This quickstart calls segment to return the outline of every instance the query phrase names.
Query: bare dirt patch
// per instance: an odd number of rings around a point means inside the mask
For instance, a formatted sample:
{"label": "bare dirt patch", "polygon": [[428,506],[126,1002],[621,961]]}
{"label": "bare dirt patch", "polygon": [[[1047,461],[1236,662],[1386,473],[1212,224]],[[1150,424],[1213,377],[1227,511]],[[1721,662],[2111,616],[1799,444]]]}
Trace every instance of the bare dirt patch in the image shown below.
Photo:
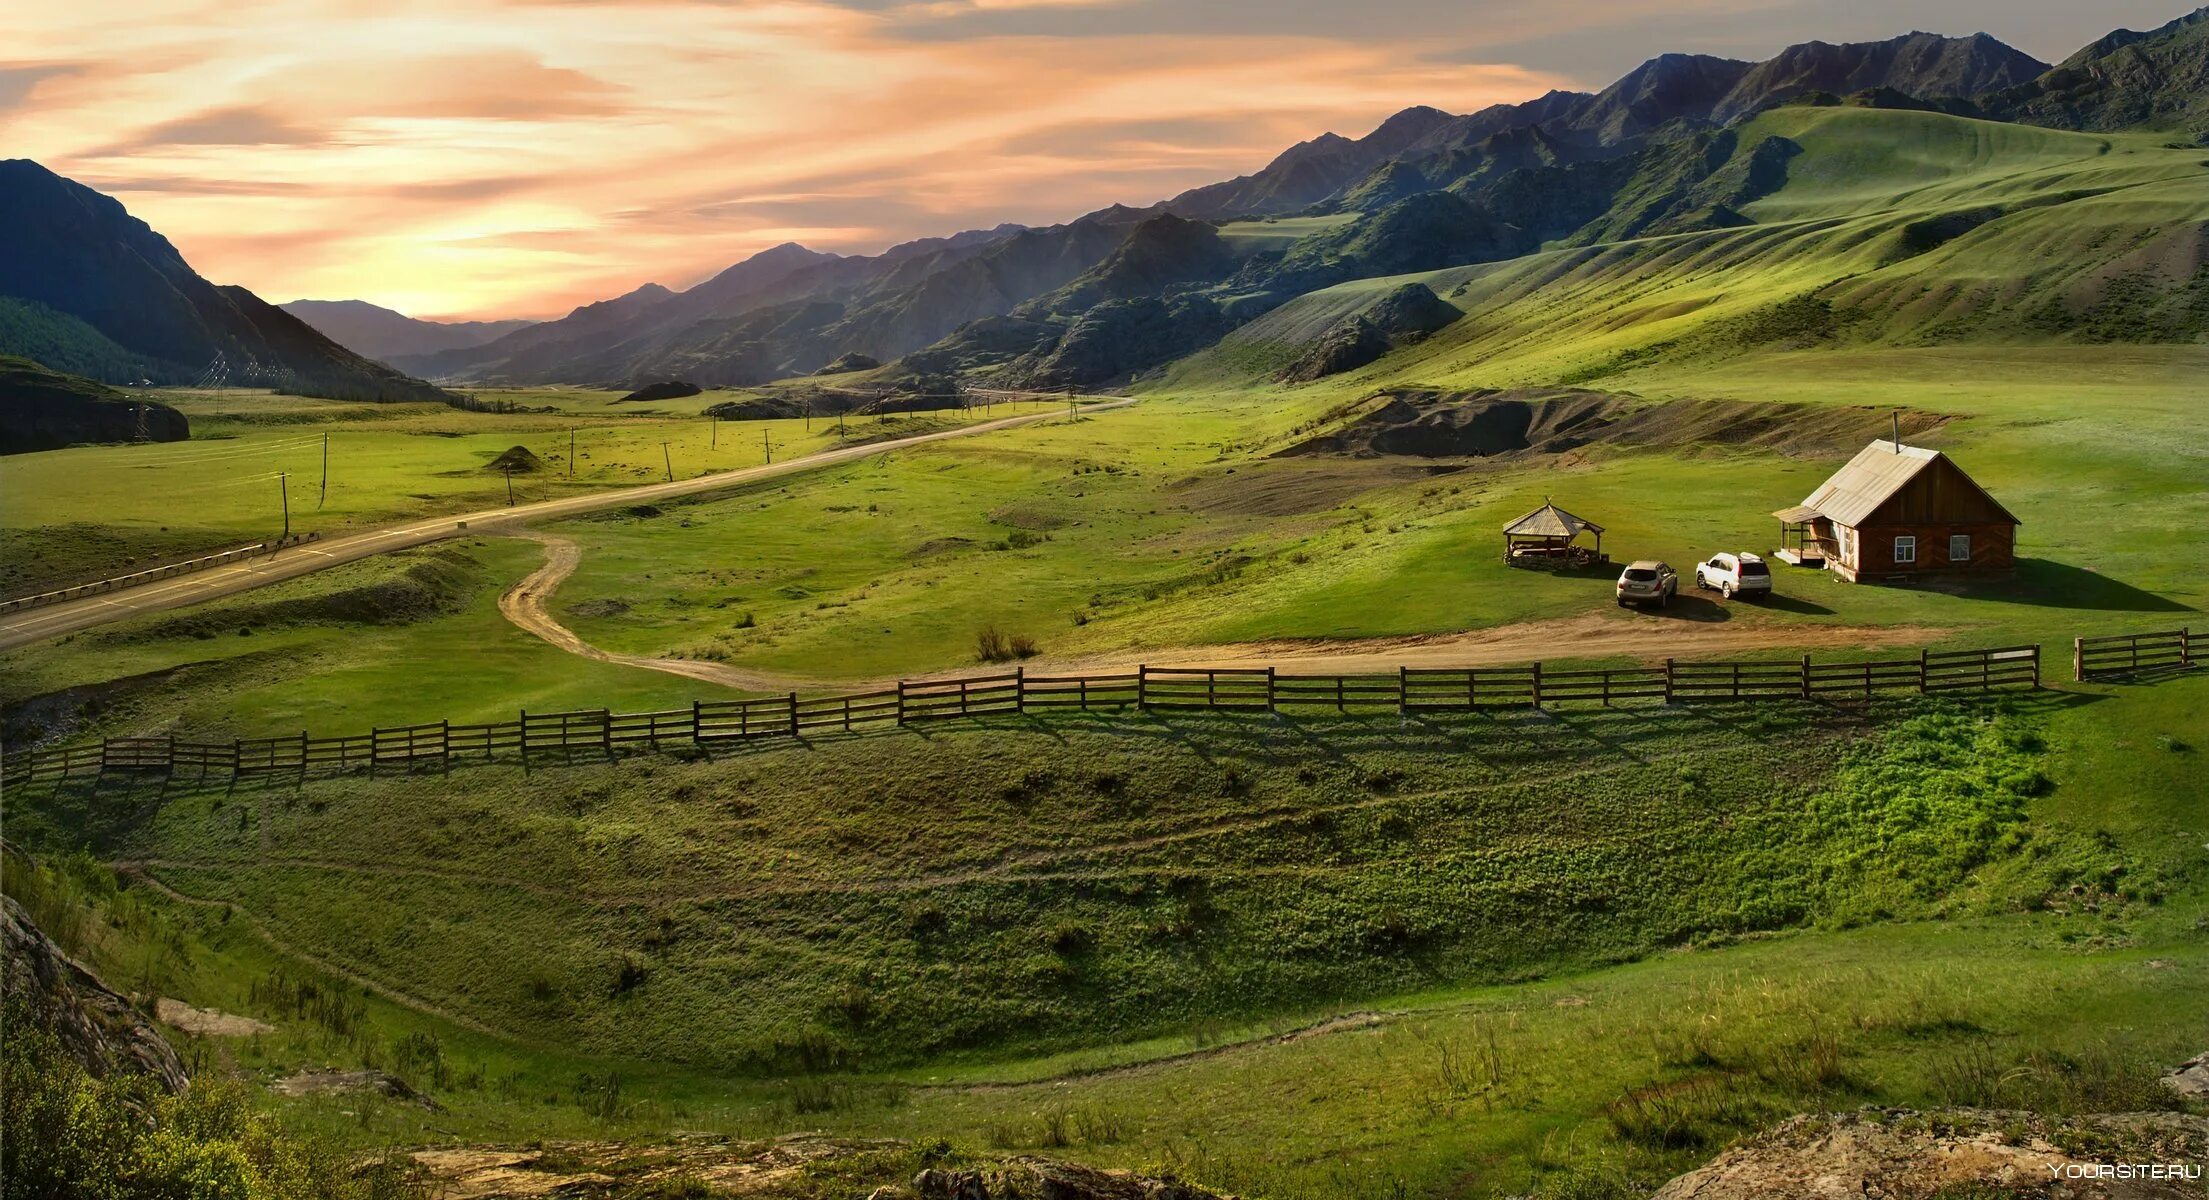
{"label": "bare dirt patch", "polygon": [[414,1103],[432,1111],[439,1107],[435,1102],[398,1077],[375,1070],[353,1070],[315,1069],[300,1072],[276,1081],[270,1085],[271,1092],[290,1097],[325,1095],[371,1094]]}
{"label": "bare dirt patch", "polygon": [[1169,485],[1169,493],[1183,508],[1210,515],[1280,517],[1326,512],[1369,490],[1424,477],[1428,471],[1406,463],[1302,460],[1279,459],[1191,476]]}
{"label": "bare dirt patch", "polygon": [[164,1024],[189,1034],[219,1037],[247,1037],[273,1032],[274,1026],[252,1018],[197,1008],[174,999],[163,997],[156,1001],[156,1016]]}
{"label": "bare dirt patch", "polygon": [[1514,665],[1567,654],[1576,659],[1629,658],[1645,661],[1780,648],[1870,650],[1927,645],[1945,636],[1946,630],[1919,626],[1869,627],[1731,620],[1722,622],[1674,621],[1637,614],[1601,612],[1455,633],[1354,639],[1289,639],[1138,651],[1098,661],[1098,665],[1125,665],[1139,660],[1152,665],[1199,666],[1265,666],[1349,674],[1390,672],[1401,666],[1418,668]]}
{"label": "bare dirt patch", "polygon": [[[1566,388],[1456,391],[1405,390],[1382,393],[1336,411],[1335,418],[1347,422],[1332,433],[1309,439],[1281,452],[1282,456],[1398,457],[1452,459],[1566,454],[1597,443],[1630,447],[1740,447],[1799,457],[1827,457],[1857,450],[1870,439],[1892,433],[1891,409],[1708,399],[1651,401],[1629,394]],[[1905,437],[1941,427],[1950,418],[1941,414],[1907,409],[1899,415]]]}
{"label": "bare dirt patch", "polygon": [[2048,1119],[2032,1113],[1965,1109],[1922,1113],[1880,1109],[1835,1116],[1800,1116],[1723,1152],[1708,1165],[1675,1179],[1656,1193],[1655,1200],[1755,1200],[1779,1196],[1819,1200],[1876,1196],[1900,1200],[1989,1195],[2116,1200],[2171,1200],[2202,1195],[2200,1183],[2173,1179],[2079,1177],[2106,1164],[2200,1164],[2209,1153],[2209,1119],[2166,1112]]}

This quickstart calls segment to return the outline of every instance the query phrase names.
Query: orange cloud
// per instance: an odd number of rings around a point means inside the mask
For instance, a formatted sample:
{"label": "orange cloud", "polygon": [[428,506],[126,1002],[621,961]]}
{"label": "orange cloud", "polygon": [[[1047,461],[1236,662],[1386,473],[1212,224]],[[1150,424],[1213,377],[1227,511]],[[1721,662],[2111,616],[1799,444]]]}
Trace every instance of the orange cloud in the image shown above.
{"label": "orange cloud", "polygon": [[652,280],[680,287],[782,239],[845,252],[1007,220],[1051,223],[1112,202],[1149,203],[1187,187],[1255,169],[1289,143],[1331,128],[1354,134],[1412,102],[1464,111],[1572,82],[1515,66],[1448,61],[1428,42],[1345,40],[1269,32],[915,35],[915,24],[1016,10],[1109,10],[1117,0],[952,0],[856,9],[819,0],[628,0],[622,4],[484,0],[106,0],[87,12],[18,9],[0,22],[18,62],[0,65],[0,108],[11,149],[118,196],[217,281],[242,283],[271,298],[359,297],[424,315],[545,315]]}

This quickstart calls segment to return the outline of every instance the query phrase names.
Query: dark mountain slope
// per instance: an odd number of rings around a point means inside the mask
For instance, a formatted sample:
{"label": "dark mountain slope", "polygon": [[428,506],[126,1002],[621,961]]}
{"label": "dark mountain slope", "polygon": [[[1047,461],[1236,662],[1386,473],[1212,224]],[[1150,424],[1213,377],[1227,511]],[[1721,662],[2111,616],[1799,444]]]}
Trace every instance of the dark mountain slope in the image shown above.
{"label": "dark mountain slope", "polygon": [[409,317],[393,310],[359,300],[332,301],[301,299],[278,306],[336,342],[364,356],[381,360],[403,355],[418,355],[478,346],[536,323],[525,320],[439,322]]}
{"label": "dark mountain slope", "polygon": [[1916,32],[1879,42],[1836,45],[1815,41],[1792,46],[1747,72],[1708,114],[1720,124],[1814,91],[1843,95],[1884,88],[1915,98],[1966,97],[2027,83],[2048,69],[2048,65],[1981,32],[1961,39]]}
{"label": "dark mountain slope", "polygon": [[1447,125],[1462,120],[1434,108],[1419,106],[1399,111],[1362,138],[1350,139],[1331,133],[1290,147],[1257,173],[1183,192],[1159,206],[1177,216],[1205,219],[1291,211],[1323,200],[1364,177],[1378,164],[1401,155]]}
{"label": "dark mountain slope", "polygon": [[0,292],[76,319],[127,351],[144,357],[155,382],[190,382],[221,355],[233,383],[274,385],[302,395],[368,401],[453,400],[449,394],[353,353],[242,288],[217,286],[198,276],[167,241],[109,197],[56,175],[28,159],[0,161]]}
{"label": "dark mountain slope", "polygon": [[2209,8],[2202,8],[2146,33],[2119,29],[2090,45],[2035,79],[1981,98],[1980,109],[1991,118],[2083,131],[2107,131],[2126,128],[2171,129],[2199,135],[2209,133]]}
{"label": "dark mountain slope", "polygon": [[0,355],[0,455],[46,450],[87,442],[180,441],[190,436],[185,416],[170,406],[123,393],[95,381],[51,371],[29,359]]}

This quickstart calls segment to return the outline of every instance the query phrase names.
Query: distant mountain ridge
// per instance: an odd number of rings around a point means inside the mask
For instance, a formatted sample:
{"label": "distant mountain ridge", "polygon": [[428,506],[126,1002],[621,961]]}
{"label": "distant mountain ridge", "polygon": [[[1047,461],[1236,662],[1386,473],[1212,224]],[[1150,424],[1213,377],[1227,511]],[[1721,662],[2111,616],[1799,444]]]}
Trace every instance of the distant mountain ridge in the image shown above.
{"label": "distant mountain ridge", "polygon": [[229,383],[274,385],[303,395],[371,401],[427,400],[449,402],[457,397],[356,354],[241,287],[214,285],[195,273],[170,243],[112,199],[24,159],[0,161],[0,297],[12,298],[8,321],[0,324],[0,353],[32,353],[91,364],[106,382],[131,382],[126,373],[139,373],[156,383],[190,383],[218,363]]}
{"label": "distant mountain ridge", "polygon": [[465,348],[481,344],[537,323],[525,320],[439,322],[406,316],[396,311],[359,300],[324,300],[302,299],[278,305],[334,341],[366,357],[386,361],[395,356]]}
{"label": "distant mountain ridge", "polygon": [[1598,92],[1559,92],[1458,116],[1422,105],[1398,112],[1358,139],[1327,133],[1290,147],[1255,173],[1190,189],[1145,208],[1114,205],[1047,229],[1009,225],[908,242],[875,255],[839,256],[788,243],[764,250],[681,292],[653,284],[475,344],[393,356],[395,365],[425,377],[491,383],[635,383],[668,377],[733,387],[812,373],[833,362],[877,360],[883,382],[978,368],[1008,385],[1085,387],[1151,368],[1307,292],[1349,280],[1515,258],[1540,249],[1754,224],[1742,209],[1785,183],[1794,148],[1783,137],[1742,144],[1742,121],[1781,104],[1808,103],[1918,109],[2075,129],[2209,127],[2209,21],[2199,12],[2147,33],[2113,32],[2054,68],[1983,33],[1958,38],[1918,32],[1874,42],[1795,44],[1761,63],[1679,52],[1652,57]]}

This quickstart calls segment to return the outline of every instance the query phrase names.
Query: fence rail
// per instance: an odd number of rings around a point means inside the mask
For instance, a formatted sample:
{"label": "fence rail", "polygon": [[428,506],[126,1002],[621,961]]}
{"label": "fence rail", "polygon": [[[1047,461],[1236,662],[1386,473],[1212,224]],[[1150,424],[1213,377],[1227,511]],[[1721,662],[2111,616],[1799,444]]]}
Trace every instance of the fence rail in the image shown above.
{"label": "fence rail", "polygon": [[[2040,647],[2017,645],[1973,650],[1923,651],[1913,658],[1819,663],[1810,658],[1724,662],[1667,660],[1655,666],[1555,670],[1542,664],[1470,668],[1401,668],[1390,674],[1287,674],[1271,668],[1150,667],[1087,675],[1029,675],[1022,669],[995,675],[899,682],[892,688],[829,696],[784,695],[694,702],[686,708],[634,713],[595,709],[520,713],[511,721],[460,725],[447,721],[374,729],[364,734],[318,737],[310,733],[203,743],[168,737],[118,737],[96,744],[38,749],[0,759],[0,782],[19,784],[93,773],[300,774],[449,765],[452,761],[586,754],[611,757],[624,750],[705,747],[742,741],[1042,709],[1188,709],[1274,712],[1293,709],[1418,712],[1641,702],[1758,701],[2040,687]],[[2073,664],[2082,677],[2192,664],[2190,642],[2183,631],[2077,639]]]}
{"label": "fence rail", "polygon": [[2123,678],[2143,673],[2190,669],[2195,662],[2189,627],[2146,633],[2075,638],[2073,648],[2073,680],[2086,681],[2101,678]]}

